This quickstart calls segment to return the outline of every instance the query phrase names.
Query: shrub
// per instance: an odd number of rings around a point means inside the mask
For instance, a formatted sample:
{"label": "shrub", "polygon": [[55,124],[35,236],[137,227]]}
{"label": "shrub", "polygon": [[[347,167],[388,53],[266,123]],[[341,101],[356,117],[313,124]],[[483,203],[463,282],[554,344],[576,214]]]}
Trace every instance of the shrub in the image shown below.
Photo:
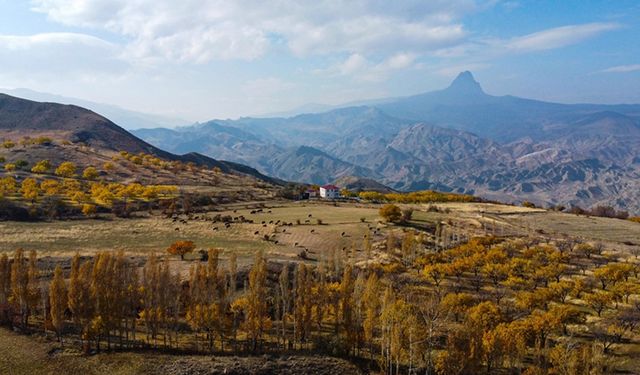
{"label": "shrub", "polygon": [[76,166],[74,163],[70,162],[63,162],[56,168],[55,173],[57,175],[63,177],[69,178],[74,176],[76,172]]}
{"label": "shrub", "polygon": [[27,161],[23,160],[17,160],[15,163],[16,167],[19,169],[21,169],[27,167],[29,163]]}
{"label": "shrub", "polygon": [[12,163],[8,163],[4,165],[4,167],[5,171],[10,172],[15,171],[16,169],[16,165]]}
{"label": "shrub", "polygon": [[523,201],[522,204],[523,207],[530,208],[536,208],[536,205],[534,203],[527,201]]}
{"label": "shrub", "polygon": [[14,142],[10,140],[7,140],[3,142],[3,147],[9,149],[10,149],[16,146],[15,142]]}
{"label": "shrub", "polygon": [[379,211],[379,215],[384,219],[389,222],[399,222],[402,217],[402,213],[401,209],[397,206],[393,204],[385,204]]}
{"label": "shrub", "polygon": [[98,171],[94,167],[90,166],[83,170],[83,178],[89,180],[95,180],[99,175]]}
{"label": "shrub", "polygon": [[193,241],[175,241],[167,250],[167,252],[172,255],[180,255],[182,260],[184,260],[184,255],[191,252],[195,249],[195,245]]}
{"label": "shrub", "polygon": [[402,210],[402,220],[406,222],[410,221],[412,219],[412,215],[414,211],[414,210],[410,208]]}
{"label": "shrub", "polygon": [[45,159],[40,161],[35,165],[31,168],[31,172],[36,173],[45,173],[51,168],[51,164],[50,161]]}

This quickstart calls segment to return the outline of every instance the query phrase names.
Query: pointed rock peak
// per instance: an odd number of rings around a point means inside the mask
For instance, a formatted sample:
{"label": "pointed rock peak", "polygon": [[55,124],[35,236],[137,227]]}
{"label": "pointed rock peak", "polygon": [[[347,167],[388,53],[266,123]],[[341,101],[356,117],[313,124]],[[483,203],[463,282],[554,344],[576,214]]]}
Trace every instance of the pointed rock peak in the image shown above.
{"label": "pointed rock peak", "polygon": [[447,90],[448,91],[464,94],[482,94],[484,93],[480,85],[474,78],[471,72],[465,71],[461,72],[451,84]]}

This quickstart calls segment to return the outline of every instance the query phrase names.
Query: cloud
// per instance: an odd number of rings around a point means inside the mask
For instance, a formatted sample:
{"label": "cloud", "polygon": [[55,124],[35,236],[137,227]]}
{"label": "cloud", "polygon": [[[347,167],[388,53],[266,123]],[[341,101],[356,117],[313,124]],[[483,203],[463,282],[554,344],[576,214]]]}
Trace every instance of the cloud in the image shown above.
{"label": "cloud", "polygon": [[614,23],[588,23],[590,24],[571,25],[549,29],[534,33],[510,39],[502,46],[508,50],[520,52],[530,52],[554,49],[559,48],[578,43],[586,39],[590,38],[607,31],[618,29],[621,25]]}
{"label": "cloud", "polygon": [[629,72],[640,71],[640,64],[633,64],[631,65],[623,65],[611,67],[600,71],[602,73],[625,73]]}
{"label": "cloud", "polygon": [[422,51],[442,48],[460,42],[467,34],[461,22],[463,16],[479,9],[492,1],[480,0],[435,0],[431,1],[409,0],[400,2],[353,0],[285,0],[274,2],[255,0],[83,0],[32,0],[33,10],[47,15],[50,20],[69,26],[105,30],[126,39],[128,56],[135,59],[165,59],[170,61],[202,63],[214,60],[240,59],[253,60],[265,55],[276,42],[282,41],[293,55],[300,56],[339,53],[359,54],[378,53],[390,55],[403,51]]}
{"label": "cloud", "polygon": [[325,74],[331,76],[351,76],[360,81],[376,82],[385,80],[394,71],[405,69],[413,67],[416,59],[416,54],[405,52],[399,52],[381,61],[377,62],[371,61],[360,54],[356,53],[350,55],[343,61],[332,65],[325,69],[319,69],[314,72],[317,74]]}
{"label": "cloud", "polygon": [[439,58],[459,59],[471,56],[477,60],[490,60],[506,55],[532,53],[560,48],[579,43],[608,31],[619,29],[622,25],[615,23],[589,23],[583,24],[569,25],[547,29],[525,35],[508,38],[500,38],[488,37],[472,39],[464,43],[434,51],[432,55]]}
{"label": "cloud", "polygon": [[128,65],[117,57],[121,50],[118,46],[93,36],[75,33],[42,33],[28,36],[18,35],[0,35],[0,61],[2,61],[2,68],[0,74],[7,81],[26,82],[44,79],[79,78],[89,81],[99,74],[104,75],[117,75],[126,70]]}

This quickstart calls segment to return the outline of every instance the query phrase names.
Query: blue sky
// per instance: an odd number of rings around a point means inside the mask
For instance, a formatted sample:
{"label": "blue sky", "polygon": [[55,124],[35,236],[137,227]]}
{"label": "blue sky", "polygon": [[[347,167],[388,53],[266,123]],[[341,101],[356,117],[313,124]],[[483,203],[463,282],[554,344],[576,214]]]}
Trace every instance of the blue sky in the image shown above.
{"label": "blue sky", "polygon": [[640,2],[628,1],[407,0],[403,1],[323,0],[310,1],[206,0],[0,0],[0,87],[29,89],[117,105],[145,112],[177,116],[194,121],[282,111],[309,103],[335,104],[379,97],[408,95],[446,87],[459,71],[471,70],[487,92],[497,95],[509,94],[557,102],[640,103]]}

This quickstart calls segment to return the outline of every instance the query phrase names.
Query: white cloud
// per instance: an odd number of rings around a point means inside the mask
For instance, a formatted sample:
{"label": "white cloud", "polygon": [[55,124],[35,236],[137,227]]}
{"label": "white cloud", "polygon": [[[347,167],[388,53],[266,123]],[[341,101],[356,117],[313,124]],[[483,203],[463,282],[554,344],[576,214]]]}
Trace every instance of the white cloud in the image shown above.
{"label": "white cloud", "polygon": [[534,33],[510,39],[504,45],[505,49],[521,52],[529,52],[553,49],[559,48],[574,44],[595,36],[604,32],[620,28],[621,26],[615,23],[588,23],[590,24],[571,25],[549,29]]}
{"label": "white cloud", "polygon": [[26,36],[18,35],[0,35],[0,60],[2,64],[0,75],[5,81],[26,82],[47,79],[56,79],[73,77],[88,81],[92,81],[98,75],[117,75],[126,70],[128,65],[119,59],[120,48],[116,45],[90,35],[71,33],[43,33]]}
{"label": "white cloud", "polygon": [[155,59],[160,58],[181,62],[185,61],[198,63],[218,59],[236,59],[251,60],[263,56],[276,40],[283,40],[291,52],[299,56],[336,53],[373,53],[393,54],[399,51],[425,51],[459,43],[466,34],[460,20],[464,15],[479,9],[485,0],[435,0],[427,2],[416,0],[398,2],[355,0],[334,0],[306,1],[284,0],[275,2],[256,0],[82,0],[32,0],[33,10],[46,14],[49,19],[66,25],[104,30],[125,37],[128,45],[127,52],[130,57],[140,59]]}
{"label": "white cloud", "polygon": [[602,73],[625,73],[629,72],[640,71],[640,64],[633,64],[631,65],[623,65],[611,67],[600,71]]}
{"label": "white cloud", "polygon": [[590,23],[586,24],[567,25],[560,27],[547,29],[525,35],[508,38],[502,38],[488,37],[472,39],[464,43],[436,50],[431,55],[440,58],[461,58],[470,57],[487,60],[505,55],[530,53],[561,48],[579,43],[608,31],[619,29],[622,25],[615,23]]}
{"label": "white cloud", "polygon": [[369,60],[362,55],[357,53],[351,54],[343,61],[332,65],[325,69],[320,69],[315,71],[316,74],[326,74],[330,76],[351,76],[360,81],[366,81],[375,82],[384,80],[394,71],[405,69],[413,67],[414,63],[416,59],[416,55],[412,53],[402,52],[393,55],[377,63]]}

